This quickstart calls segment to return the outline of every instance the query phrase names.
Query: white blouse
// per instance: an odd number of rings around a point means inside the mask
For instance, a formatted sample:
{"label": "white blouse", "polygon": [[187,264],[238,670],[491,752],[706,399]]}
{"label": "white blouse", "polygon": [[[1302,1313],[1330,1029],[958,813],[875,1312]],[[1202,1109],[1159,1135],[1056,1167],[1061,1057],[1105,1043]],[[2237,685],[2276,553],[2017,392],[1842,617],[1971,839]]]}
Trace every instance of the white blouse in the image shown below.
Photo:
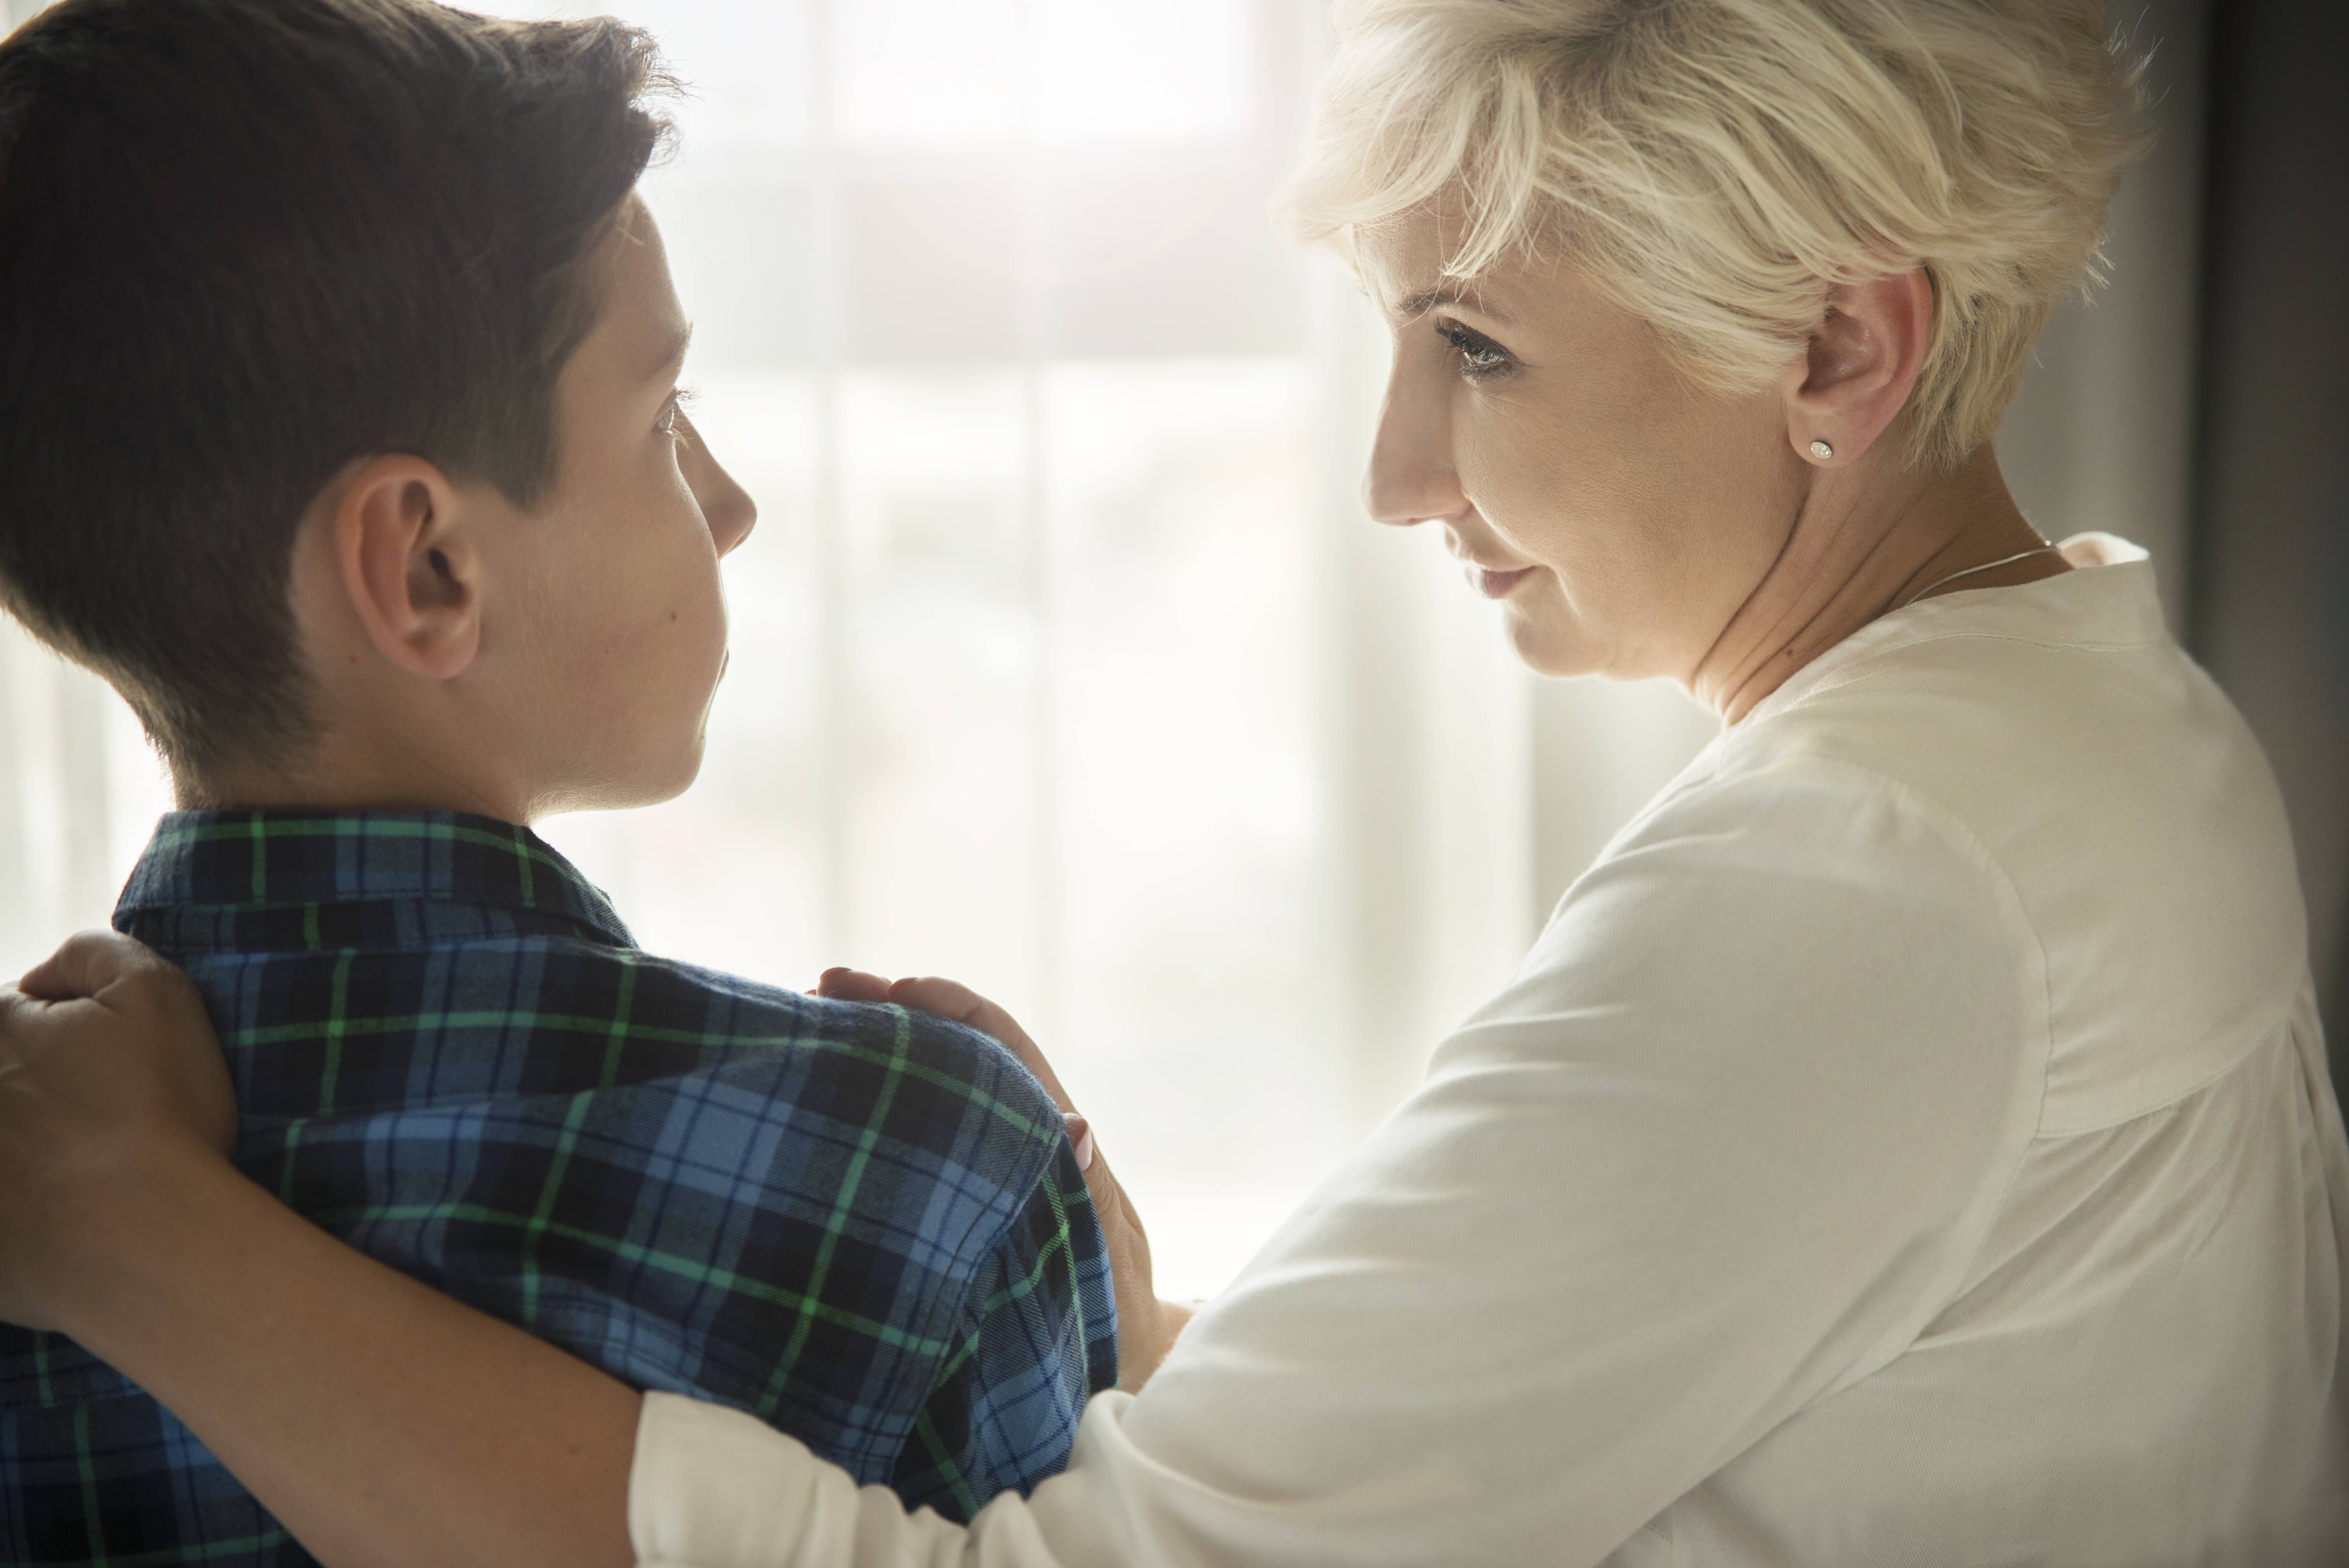
{"label": "white blouse", "polygon": [[1144,1392],[1091,1403],[1067,1474],[990,1503],[966,1531],[902,1507],[744,1415],[664,1394],[645,1399],[629,1508],[637,1553],[661,1568],[1345,1564],[1611,1565],[2325,1564],[2345,1563],[2341,1427],[2349,1150],[2323,1061],[2291,844],[2271,771],[2232,706],[2167,635],[2143,552],[2094,534],[2064,546],[2076,571],[2021,587],[1955,592],[1883,617],[1816,660],[1713,744],[1624,830],[1568,894],[1511,985],[1440,1046],[1425,1082],[1195,1322]]}

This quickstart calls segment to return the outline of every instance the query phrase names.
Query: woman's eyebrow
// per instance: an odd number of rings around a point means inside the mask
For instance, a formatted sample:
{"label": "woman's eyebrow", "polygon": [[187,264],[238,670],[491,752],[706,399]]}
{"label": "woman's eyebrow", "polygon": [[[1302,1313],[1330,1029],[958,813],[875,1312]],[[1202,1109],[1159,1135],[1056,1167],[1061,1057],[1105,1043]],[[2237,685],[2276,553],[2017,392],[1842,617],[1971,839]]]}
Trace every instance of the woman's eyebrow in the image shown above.
{"label": "woman's eyebrow", "polygon": [[1472,310],[1502,325],[1512,325],[1506,313],[1496,309],[1477,291],[1457,284],[1444,284],[1417,293],[1403,301],[1398,308],[1399,319],[1413,319],[1438,304],[1454,304]]}

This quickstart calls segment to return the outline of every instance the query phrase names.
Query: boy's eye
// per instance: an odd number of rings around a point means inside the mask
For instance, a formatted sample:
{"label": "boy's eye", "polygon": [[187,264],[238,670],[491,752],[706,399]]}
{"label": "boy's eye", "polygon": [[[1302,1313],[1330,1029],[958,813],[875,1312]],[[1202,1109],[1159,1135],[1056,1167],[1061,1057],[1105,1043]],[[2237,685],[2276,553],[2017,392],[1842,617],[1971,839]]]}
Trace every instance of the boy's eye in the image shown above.
{"label": "boy's eye", "polygon": [[1462,373],[1472,380],[1493,375],[1510,367],[1511,360],[1507,351],[1479,333],[1455,322],[1437,322],[1435,329],[1460,356]]}
{"label": "boy's eye", "polygon": [[663,406],[655,426],[658,433],[673,437],[680,434],[679,423],[682,408],[692,399],[693,394],[691,388],[680,387],[674,391]]}

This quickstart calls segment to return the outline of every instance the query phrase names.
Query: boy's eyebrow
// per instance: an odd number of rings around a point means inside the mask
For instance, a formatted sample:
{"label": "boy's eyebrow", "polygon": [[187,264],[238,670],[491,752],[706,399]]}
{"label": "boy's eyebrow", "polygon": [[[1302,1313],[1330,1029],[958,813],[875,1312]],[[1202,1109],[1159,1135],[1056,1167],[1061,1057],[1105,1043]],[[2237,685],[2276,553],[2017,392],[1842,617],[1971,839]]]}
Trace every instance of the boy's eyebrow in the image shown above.
{"label": "boy's eyebrow", "polygon": [[688,322],[680,325],[666,338],[660,357],[652,364],[652,375],[657,377],[682,367],[693,333],[693,325]]}

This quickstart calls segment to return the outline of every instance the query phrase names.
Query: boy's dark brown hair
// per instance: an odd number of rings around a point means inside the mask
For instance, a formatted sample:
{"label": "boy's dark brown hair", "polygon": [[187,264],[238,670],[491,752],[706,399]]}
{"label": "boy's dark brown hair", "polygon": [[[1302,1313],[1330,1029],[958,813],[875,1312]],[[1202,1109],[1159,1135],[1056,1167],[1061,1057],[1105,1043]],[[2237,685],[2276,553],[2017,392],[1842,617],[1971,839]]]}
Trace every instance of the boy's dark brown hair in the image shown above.
{"label": "boy's dark brown hair", "polygon": [[39,637],[114,680],[178,771],[282,752],[311,724],[288,601],[291,545],[305,506],[354,458],[409,452],[529,506],[543,496],[556,465],[554,382],[596,314],[585,262],[666,134],[645,96],[665,83],[648,37],[612,21],[519,23],[479,17],[418,0],[65,0],[0,46],[0,597]]}

